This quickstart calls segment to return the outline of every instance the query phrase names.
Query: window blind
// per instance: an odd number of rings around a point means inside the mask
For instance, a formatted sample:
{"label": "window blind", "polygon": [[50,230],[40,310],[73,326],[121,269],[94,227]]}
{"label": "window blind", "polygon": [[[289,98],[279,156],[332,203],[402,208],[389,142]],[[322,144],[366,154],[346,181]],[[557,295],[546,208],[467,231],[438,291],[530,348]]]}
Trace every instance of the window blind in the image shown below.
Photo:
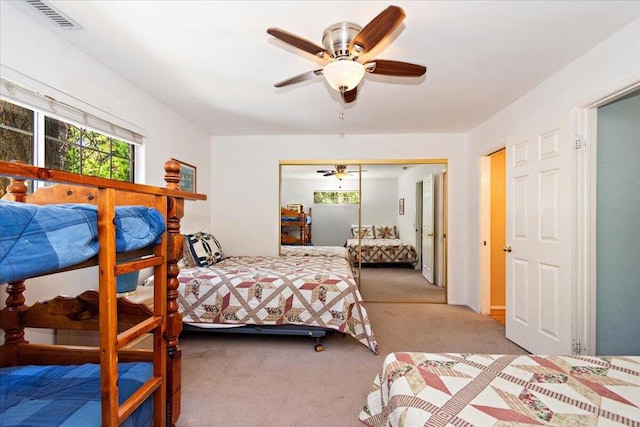
{"label": "window blind", "polygon": [[110,122],[109,121],[83,111],[74,107],[58,101],[51,97],[31,90],[0,77],[0,97],[6,100],[30,109],[36,109],[59,120],[67,121],[75,125],[99,132],[118,139],[137,144],[142,144],[143,140],[143,135]]}

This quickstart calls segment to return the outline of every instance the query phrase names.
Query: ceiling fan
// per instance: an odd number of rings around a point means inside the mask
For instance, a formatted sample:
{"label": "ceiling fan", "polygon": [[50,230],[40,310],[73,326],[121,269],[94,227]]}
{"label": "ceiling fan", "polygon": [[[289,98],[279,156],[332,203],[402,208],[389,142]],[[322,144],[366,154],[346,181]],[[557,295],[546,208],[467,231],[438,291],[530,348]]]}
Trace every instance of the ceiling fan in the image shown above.
{"label": "ceiling fan", "polygon": [[[318,170],[317,173],[321,173],[325,176],[334,176],[340,180],[349,176],[353,173],[358,173],[358,170],[347,170],[347,165],[336,165],[336,170]],[[362,172],[366,172],[366,170],[362,170]]]}
{"label": "ceiling fan", "polygon": [[393,76],[412,77],[418,77],[424,75],[426,71],[426,66],[392,60],[374,59],[361,63],[359,58],[370,51],[397,28],[406,16],[404,10],[397,6],[389,6],[364,27],[348,22],[343,22],[332,25],[324,31],[322,39],[323,48],[312,42],[278,28],[268,28],[267,33],[290,45],[328,61],[324,68],[306,72],[275,84],[274,87],[281,87],[311,79],[322,75],[332,87],[340,92],[344,102],[349,103],[355,101],[357,94],[357,87],[366,72],[374,74]]}

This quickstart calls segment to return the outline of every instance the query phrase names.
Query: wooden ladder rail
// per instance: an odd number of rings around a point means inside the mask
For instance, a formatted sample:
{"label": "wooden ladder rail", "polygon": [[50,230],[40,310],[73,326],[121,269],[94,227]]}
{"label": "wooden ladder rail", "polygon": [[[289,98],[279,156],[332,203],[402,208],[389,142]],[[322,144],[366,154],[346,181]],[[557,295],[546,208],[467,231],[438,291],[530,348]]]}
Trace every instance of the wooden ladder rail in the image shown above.
{"label": "wooden ladder rail", "polygon": [[[160,243],[154,247],[154,258],[116,265],[115,238],[115,190],[111,188],[99,188],[98,193],[98,218],[99,242],[101,249],[99,253],[99,299],[100,347],[102,413],[102,426],[118,426],[153,393],[154,399],[154,426],[158,427],[166,425],[166,413],[164,405],[166,401],[166,348],[163,338],[166,325],[165,309],[166,287],[154,284],[154,316],[118,334],[117,329],[117,310],[116,279],[117,275],[154,265],[154,274],[166,277],[166,268],[163,255],[166,251],[167,240],[164,233]],[[153,347],[153,376],[126,400],[123,405],[119,405],[118,386],[118,350],[148,331],[154,334]],[[154,196],[154,206],[166,217],[167,202],[165,196]],[[160,303],[159,307],[155,305],[156,296]]]}

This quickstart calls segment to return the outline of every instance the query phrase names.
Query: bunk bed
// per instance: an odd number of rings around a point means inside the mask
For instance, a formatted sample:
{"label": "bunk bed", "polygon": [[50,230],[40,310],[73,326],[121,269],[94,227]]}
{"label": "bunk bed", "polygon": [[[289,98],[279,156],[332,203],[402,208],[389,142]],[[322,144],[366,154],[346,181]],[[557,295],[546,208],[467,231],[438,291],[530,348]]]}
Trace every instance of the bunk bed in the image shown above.
{"label": "bunk bed", "polygon": [[555,356],[523,355],[484,355],[480,354],[395,352],[386,356],[381,369],[376,376],[359,417],[363,424],[372,427],[446,425],[464,426],[533,425],[574,426],[581,425],[622,425],[637,426],[640,419],[640,356],[593,356],[577,355]]}
{"label": "bunk bed", "polygon": [[[184,199],[205,200],[207,196],[179,191],[180,165],[172,160],[165,164],[166,188],[120,182],[10,162],[0,161],[0,176],[11,178],[6,194],[1,202],[0,266],[8,295],[5,306],[0,312],[0,328],[4,330],[4,342],[0,347],[0,426],[96,425],[113,426],[175,425],[180,413],[181,351],[177,343],[182,324],[176,305],[178,264],[182,254],[180,223],[184,210]],[[86,288],[95,288],[75,297],[61,296],[27,305],[25,299],[26,279],[98,265],[98,278]],[[152,267],[155,280],[153,291],[153,309],[116,296],[117,276]],[[99,346],[72,346],[29,343],[25,338],[25,328],[99,331]],[[151,333],[153,350],[133,348],[131,343]],[[55,184],[28,194],[25,180],[44,181]]]}
{"label": "bunk bed", "polygon": [[351,236],[347,240],[345,244],[350,257],[357,264],[359,259],[363,265],[409,265],[413,267],[417,266],[419,261],[415,247],[401,240],[395,226],[361,226],[353,225]]}
{"label": "bunk bed", "polygon": [[280,219],[281,229],[281,245],[300,245],[304,246],[312,244],[312,210],[310,207],[308,213],[305,213],[302,206],[300,206],[300,211],[293,210],[281,207]]}

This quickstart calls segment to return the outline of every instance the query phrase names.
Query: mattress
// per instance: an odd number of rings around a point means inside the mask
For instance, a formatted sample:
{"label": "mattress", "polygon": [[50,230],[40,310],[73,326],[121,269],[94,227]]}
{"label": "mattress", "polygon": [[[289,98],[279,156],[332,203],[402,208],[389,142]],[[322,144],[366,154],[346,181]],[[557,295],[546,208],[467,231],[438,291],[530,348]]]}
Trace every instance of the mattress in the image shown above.
{"label": "mattress", "polygon": [[398,352],[387,355],[379,372],[375,378],[359,419],[367,426],[491,426],[538,425],[569,426],[640,425],[640,356],[568,356],[445,354]]}
{"label": "mattress", "polygon": [[322,256],[290,256],[286,257],[233,257],[208,267],[181,269],[179,276],[179,309],[185,323],[203,323],[237,325],[303,325],[335,330],[349,334],[377,354],[377,344],[349,263],[342,257]]}
{"label": "mattress", "polygon": [[[63,366],[56,365],[8,367],[0,369],[0,426],[7,427],[66,426],[101,427],[100,365],[96,364]],[[152,376],[152,364],[144,362],[122,363],[118,365],[118,377],[119,403],[121,404]],[[153,399],[149,398],[120,426],[131,427],[151,426],[153,419]]]}
{"label": "mattress", "polygon": [[[21,280],[78,264],[95,256],[99,250],[97,222],[97,206],[85,204],[40,205],[4,201],[0,201],[0,284]],[[116,232],[116,252],[126,252],[140,249],[154,243],[158,243],[165,228],[164,218],[160,212],[155,209],[141,206],[122,206],[116,208],[115,222]]]}

